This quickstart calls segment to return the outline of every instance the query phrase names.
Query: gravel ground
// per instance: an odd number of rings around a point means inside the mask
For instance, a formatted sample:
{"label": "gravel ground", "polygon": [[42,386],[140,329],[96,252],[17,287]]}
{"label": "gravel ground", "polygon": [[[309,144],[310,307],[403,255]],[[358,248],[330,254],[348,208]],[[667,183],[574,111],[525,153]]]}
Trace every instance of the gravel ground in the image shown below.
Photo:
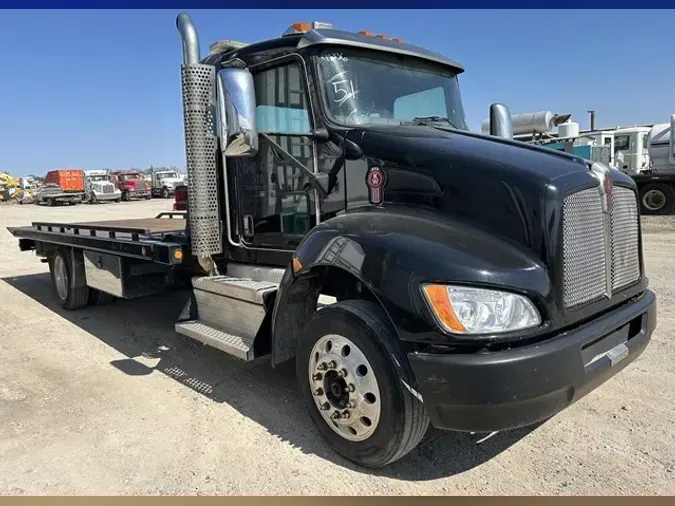
{"label": "gravel ground", "polygon": [[374,472],[361,470],[332,453],[319,438],[302,406],[292,378],[274,371],[265,360],[245,363],[173,333],[173,317],[182,309],[182,295],[172,294],[67,313],[57,305],[45,266],[30,253],[21,253],[6,227],[29,224],[32,220],[65,221],[145,217],[170,209],[170,200],[53,208],[0,204],[0,357],[0,494],[483,494],[675,494],[675,342],[672,335],[675,322],[667,310],[673,306],[675,262],[675,217],[645,219],[645,245],[647,273],[659,299],[658,328],[647,351],[623,372],[564,412],[536,428],[499,434],[479,445],[476,437],[431,430],[416,451],[388,468]]}

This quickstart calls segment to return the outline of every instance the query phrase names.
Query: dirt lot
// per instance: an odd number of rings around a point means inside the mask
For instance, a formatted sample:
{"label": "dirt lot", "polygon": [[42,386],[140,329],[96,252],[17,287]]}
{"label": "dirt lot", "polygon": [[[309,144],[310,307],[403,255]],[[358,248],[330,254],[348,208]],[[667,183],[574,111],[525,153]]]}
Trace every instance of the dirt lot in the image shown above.
{"label": "dirt lot", "polygon": [[333,454],[317,435],[296,394],[293,379],[272,370],[267,362],[244,363],[174,334],[172,316],[180,312],[183,298],[174,294],[67,313],[57,305],[45,266],[30,253],[21,253],[5,227],[28,224],[33,220],[69,221],[151,216],[170,207],[170,201],[152,201],[52,209],[34,206],[0,205],[0,358],[0,494],[540,494],[675,494],[675,322],[669,312],[674,303],[675,255],[675,217],[645,220],[645,245],[648,274],[659,299],[659,326],[647,351],[625,371],[563,413],[535,429],[499,434],[477,446],[475,437],[431,430],[419,448],[405,459],[377,473],[367,473]]}

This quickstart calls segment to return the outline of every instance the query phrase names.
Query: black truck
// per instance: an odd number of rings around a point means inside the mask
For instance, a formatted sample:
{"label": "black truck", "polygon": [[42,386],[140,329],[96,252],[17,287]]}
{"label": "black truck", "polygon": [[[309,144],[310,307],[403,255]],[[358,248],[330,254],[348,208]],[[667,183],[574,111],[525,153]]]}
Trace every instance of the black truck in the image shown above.
{"label": "black truck", "polygon": [[267,356],[273,365],[294,364],[299,389],[317,429],[336,452],[365,467],[383,467],[415,449],[429,425],[446,430],[489,433],[527,426],[548,419],[618,373],[645,350],[656,324],[656,302],[645,275],[636,185],[630,177],[578,157],[513,140],[508,107],[493,103],[489,136],[468,131],[457,79],[463,68],[451,59],[388,36],[341,31],[326,23],[295,23],[280,37],[248,45],[218,40],[203,57],[195,27],[187,13],[176,17],[183,48],[182,85],[188,187],[186,210],[146,219],[85,223],[39,223],[10,229],[22,250],[33,250],[48,263],[58,298],[71,311],[115,297],[132,298],[159,292],[175,284],[187,285],[185,308],[176,318],[175,331],[246,361]]}

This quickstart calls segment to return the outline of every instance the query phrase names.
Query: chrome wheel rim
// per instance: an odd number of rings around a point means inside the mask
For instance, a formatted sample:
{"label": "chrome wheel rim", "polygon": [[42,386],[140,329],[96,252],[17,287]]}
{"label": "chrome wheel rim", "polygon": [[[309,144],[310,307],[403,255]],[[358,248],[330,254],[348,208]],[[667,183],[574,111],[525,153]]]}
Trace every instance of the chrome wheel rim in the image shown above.
{"label": "chrome wheel rim", "polygon": [[54,280],[57,292],[59,296],[62,300],[66,300],[68,291],[67,284],[67,273],[65,263],[61,255],[57,255],[54,261]]}
{"label": "chrome wheel rim", "polygon": [[644,194],[643,199],[643,203],[648,209],[652,211],[656,211],[663,207],[666,199],[664,193],[659,190],[650,190]]}
{"label": "chrome wheel rim", "polygon": [[313,398],[319,412],[329,427],[346,440],[357,442],[369,438],[376,431],[381,415],[381,402],[379,385],[371,365],[363,353],[351,340],[339,335],[333,334],[321,337],[312,348],[309,363],[309,382]]}

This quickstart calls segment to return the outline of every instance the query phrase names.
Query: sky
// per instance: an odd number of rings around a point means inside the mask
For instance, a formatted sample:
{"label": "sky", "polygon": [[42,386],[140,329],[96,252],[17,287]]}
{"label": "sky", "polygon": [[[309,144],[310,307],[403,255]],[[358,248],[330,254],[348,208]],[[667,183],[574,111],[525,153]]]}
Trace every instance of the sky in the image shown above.
{"label": "sky", "polygon": [[[506,103],[513,114],[541,111],[570,114],[584,128],[589,128],[588,109],[596,110],[596,127],[667,122],[675,109],[675,66],[673,62],[675,11],[617,11],[423,10],[418,11],[384,10],[197,10],[189,12],[200,34],[202,54],[214,40],[227,39],[250,42],[277,37],[293,22],[321,20],[348,31],[368,30],[393,36],[445,55],[465,66],[460,82],[468,122],[472,131],[479,131],[493,101]],[[3,50],[0,90],[0,168],[17,176],[30,174],[43,175],[50,169],[73,167],[87,169],[185,165],[180,84],[181,43],[175,24],[176,10],[4,11],[0,19],[0,46]]]}

